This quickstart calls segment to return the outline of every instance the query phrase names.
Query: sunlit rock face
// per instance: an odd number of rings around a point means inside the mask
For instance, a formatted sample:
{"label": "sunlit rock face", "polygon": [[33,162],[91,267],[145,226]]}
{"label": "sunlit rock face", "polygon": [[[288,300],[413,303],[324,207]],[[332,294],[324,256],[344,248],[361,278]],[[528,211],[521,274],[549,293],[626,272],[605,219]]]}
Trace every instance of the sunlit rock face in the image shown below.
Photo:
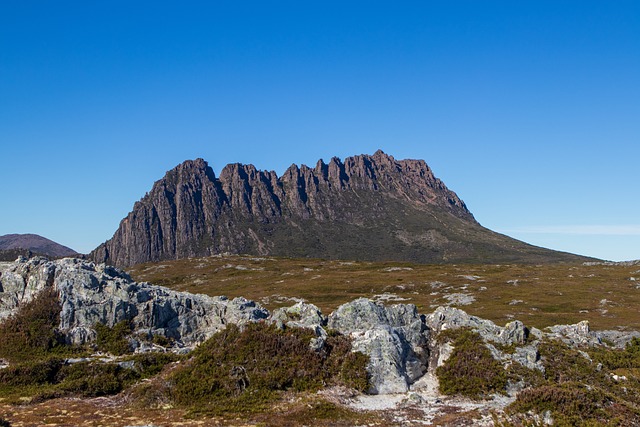
{"label": "sunlit rock face", "polygon": [[418,313],[416,307],[411,304],[399,304],[386,307],[365,298],[361,298],[341,306],[330,315],[328,322],[329,327],[353,338],[353,349],[367,354],[370,358],[368,369],[371,376],[371,393],[381,394],[406,392],[413,383],[427,372],[429,355],[429,331],[422,317]]}
{"label": "sunlit rock face", "polygon": [[111,326],[123,320],[130,321],[134,331],[138,334],[162,335],[175,341],[176,345],[191,346],[204,340],[230,323],[240,324],[266,318],[268,311],[252,301],[241,298],[230,300],[225,297],[212,297],[172,291],[166,288],[145,283],[136,283],[125,273],[113,267],[77,259],[69,258],[53,261],[37,257],[28,260],[24,258],[18,260],[4,271],[0,277],[0,319],[5,318],[15,311],[20,305],[25,304],[46,287],[52,287],[57,291],[61,307],[59,330],[69,343],[82,344],[95,340],[95,323]]}
{"label": "sunlit rock face", "polygon": [[313,167],[292,165],[279,177],[274,171],[261,171],[252,165],[232,164],[224,166],[218,178],[204,159],[186,161],[165,174],[121,222],[113,237],[91,252],[90,259],[123,267],[145,262],[227,253],[336,259],[385,260],[424,262],[535,262],[582,260],[575,256],[534,247],[493,232],[479,225],[462,200],[438,180],[424,160],[398,160],[378,150],[374,155],[358,155],[341,160],[333,157],[327,164],[321,160]]}

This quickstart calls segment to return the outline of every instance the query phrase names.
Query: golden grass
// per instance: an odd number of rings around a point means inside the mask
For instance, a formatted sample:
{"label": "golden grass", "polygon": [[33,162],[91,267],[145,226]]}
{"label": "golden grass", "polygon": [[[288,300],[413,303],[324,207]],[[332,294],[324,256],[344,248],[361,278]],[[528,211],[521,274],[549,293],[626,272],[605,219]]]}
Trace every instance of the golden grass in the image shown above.
{"label": "golden grass", "polygon": [[589,320],[592,329],[640,329],[640,266],[563,264],[527,265],[426,265],[390,262],[347,262],[312,259],[266,258],[243,256],[216,256],[210,257],[142,264],[133,267],[128,271],[136,281],[146,281],[181,291],[233,297],[241,296],[258,301],[269,309],[292,305],[297,297],[319,306],[326,315],[340,305],[359,297],[366,297],[383,301],[414,303],[421,313],[429,313],[440,305],[452,304],[449,298],[462,296],[472,297],[475,301],[459,307],[470,313],[503,324],[513,319],[521,319],[526,325],[541,328],[552,325]]}

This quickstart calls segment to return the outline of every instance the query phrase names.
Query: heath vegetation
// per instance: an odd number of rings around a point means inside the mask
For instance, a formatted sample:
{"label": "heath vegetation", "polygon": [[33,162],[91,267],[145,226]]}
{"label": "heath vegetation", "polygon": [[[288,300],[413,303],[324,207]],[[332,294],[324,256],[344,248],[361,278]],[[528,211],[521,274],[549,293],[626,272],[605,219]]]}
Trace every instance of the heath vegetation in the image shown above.
{"label": "heath vegetation", "polygon": [[[167,352],[132,354],[132,327],[126,320],[111,326],[95,324],[96,342],[83,348],[68,345],[56,330],[61,309],[54,289],[47,289],[0,324],[0,357],[10,364],[0,371],[0,406],[4,414],[0,422],[22,425],[41,422],[54,414],[72,425],[89,425],[95,411],[113,417],[111,425],[133,425],[136,419],[163,425],[173,422],[196,423],[204,417],[215,425],[238,419],[257,425],[393,425],[383,413],[358,412],[316,393],[334,385],[356,392],[368,389],[367,357],[351,350],[351,339],[330,330],[321,351],[311,350],[311,340],[317,337],[311,330],[294,328],[279,329],[266,323],[251,324],[243,328],[229,325],[189,354],[180,356]],[[611,265],[555,265],[535,266],[423,265],[228,256],[139,265],[130,270],[133,277],[182,290],[213,295],[243,296],[254,299],[271,309],[293,305],[292,298],[304,298],[329,313],[339,305],[362,296],[390,304],[397,302],[417,304],[419,311],[427,314],[441,304],[461,305],[465,311],[503,324],[516,317],[531,327],[589,320],[593,329],[640,328],[640,291],[636,284],[639,266]],[[558,341],[544,340],[537,345],[543,370],[530,370],[515,362],[509,366],[492,358],[492,351],[476,332],[465,329],[442,332],[436,340],[452,344],[451,357],[436,371],[442,394],[481,400],[520,387],[517,397],[497,422],[507,425],[529,425],[536,422],[530,414],[549,415],[557,425],[630,426],[640,421],[640,339],[634,339],[624,348],[575,348]],[[163,348],[172,343],[162,335],[136,337]],[[517,345],[496,347],[497,351],[511,355],[520,350]],[[107,362],[89,356],[97,350],[114,356]],[[107,396],[115,409],[94,406]],[[446,418],[455,424],[455,413]]]}
{"label": "heath vegetation", "polygon": [[522,320],[527,326],[540,328],[560,324],[571,324],[588,319],[592,328],[598,330],[622,328],[640,331],[640,265],[605,265],[559,264],[530,265],[418,264],[395,262],[368,262],[240,256],[216,256],[137,265],[127,270],[136,281],[147,281],[177,290],[212,295],[242,296],[259,302],[270,310],[291,305],[292,298],[302,298],[318,306],[325,313],[330,313],[340,305],[363,296],[390,304],[398,302],[415,304],[421,313],[429,313],[440,305],[457,305],[469,313],[495,322],[502,325],[514,319]]}

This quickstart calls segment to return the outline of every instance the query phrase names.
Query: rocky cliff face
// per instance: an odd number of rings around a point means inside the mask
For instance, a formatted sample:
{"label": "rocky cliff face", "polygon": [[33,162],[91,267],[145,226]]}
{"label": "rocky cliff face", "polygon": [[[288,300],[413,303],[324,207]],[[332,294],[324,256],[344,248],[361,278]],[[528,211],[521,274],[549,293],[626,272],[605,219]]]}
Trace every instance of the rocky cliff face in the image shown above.
{"label": "rocky cliff face", "polygon": [[397,160],[379,150],[375,154],[350,157],[343,162],[334,157],[327,164],[320,160],[314,168],[292,165],[280,178],[273,172],[261,171],[250,165],[228,164],[217,177],[204,160],[185,161],[155,183],[151,191],[137,203],[110,240],[99,246],[90,256],[95,260],[123,267],[145,262],[225,253],[374,260],[401,260],[421,262],[464,261],[559,261],[578,258],[533,247],[492,232],[480,226],[459,197],[445,186],[422,160]]}

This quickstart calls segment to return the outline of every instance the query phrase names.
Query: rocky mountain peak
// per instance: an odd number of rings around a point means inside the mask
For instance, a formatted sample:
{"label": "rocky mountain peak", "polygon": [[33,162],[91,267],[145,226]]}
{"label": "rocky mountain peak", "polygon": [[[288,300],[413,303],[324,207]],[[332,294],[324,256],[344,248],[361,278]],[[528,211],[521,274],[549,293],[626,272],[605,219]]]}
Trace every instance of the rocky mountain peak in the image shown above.
{"label": "rocky mountain peak", "polygon": [[164,178],[156,183],[163,184],[169,184],[176,185],[181,182],[206,177],[212,180],[215,180],[215,174],[206,161],[200,158],[193,160],[188,160],[178,165],[174,168],[166,173]]}
{"label": "rocky mountain peak", "polygon": [[532,254],[536,262],[557,258],[558,254],[529,246],[482,228],[460,198],[435,176],[424,160],[398,160],[378,149],[373,155],[364,154],[341,159],[334,157],[327,163],[320,159],[314,167],[293,164],[279,177],[275,172],[259,170],[255,166],[236,163],[225,166],[217,177],[204,159],[187,160],[168,172],[134,207],[111,239],[94,250],[90,256],[97,261],[126,266],[149,261],[209,255],[226,252],[250,254],[374,260],[390,260],[428,262],[467,261],[520,261]]}

